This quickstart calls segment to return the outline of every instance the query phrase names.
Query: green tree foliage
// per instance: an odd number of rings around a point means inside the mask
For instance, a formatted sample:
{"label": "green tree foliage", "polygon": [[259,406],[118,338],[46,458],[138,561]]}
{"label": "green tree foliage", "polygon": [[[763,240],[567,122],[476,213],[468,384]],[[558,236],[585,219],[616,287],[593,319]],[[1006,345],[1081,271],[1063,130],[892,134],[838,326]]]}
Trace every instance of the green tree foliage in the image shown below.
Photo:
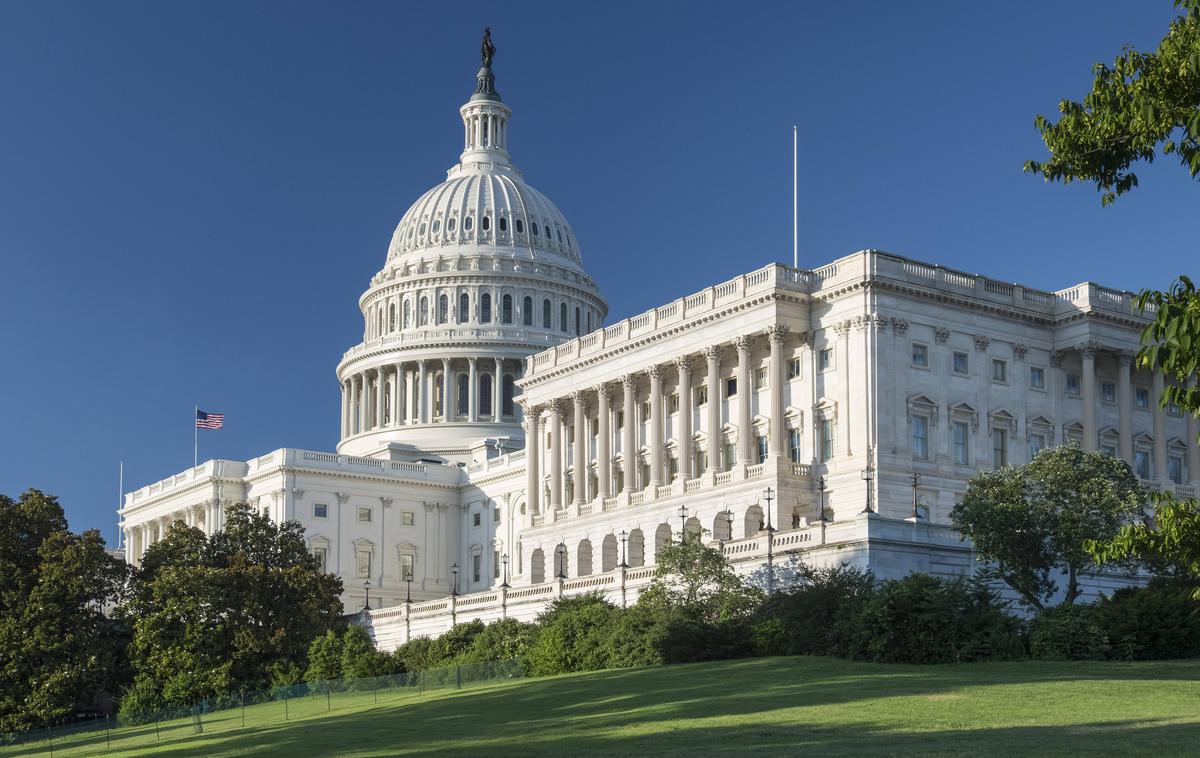
{"label": "green tree foliage", "polygon": [[536,619],[541,631],[528,653],[529,674],[544,675],[568,672],[597,670],[607,667],[606,643],[616,616],[616,608],[598,595],[590,594],[571,598],[558,598]]}
{"label": "green tree foliage", "polygon": [[1143,291],[1138,297],[1136,305],[1141,311],[1152,315],[1152,321],[1141,333],[1142,346],[1137,357],[1138,368],[1160,372],[1175,380],[1178,384],[1167,384],[1159,400],[1161,408],[1173,402],[1186,411],[1200,416],[1200,387],[1190,386],[1188,381],[1200,373],[1200,294],[1188,277],[1182,276],[1166,291]]}
{"label": "green tree foliage", "polygon": [[1044,609],[1035,616],[1030,624],[1030,650],[1032,657],[1039,659],[1068,660],[1100,660],[1107,657],[1111,649],[1108,637],[1100,623],[1094,606],[1061,606]]}
{"label": "green tree foliage", "polygon": [[524,660],[537,638],[538,632],[537,626],[509,618],[488,624],[473,637],[469,646],[458,655],[456,663],[480,663],[505,660]]}
{"label": "green tree foliage", "polygon": [[1052,576],[1061,571],[1067,575],[1062,604],[1072,605],[1081,591],[1079,579],[1093,561],[1088,546],[1094,541],[1107,540],[1117,535],[1122,526],[1141,514],[1146,495],[1126,463],[1101,452],[1084,452],[1075,444],[1043,450],[1028,464],[979,473],[970,480],[964,499],[950,512],[954,528],[971,539],[980,559],[996,563],[995,574],[1017,592],[1026,604],[1041,610],[1060,588]]}
{"label": "green tree foliage", "polygon": [[1110,597],[1103,597],[1097,606],[1097,622],[1103,628],[1112,648],[1110,657],[1133,660],[1192,658],[1200,656],[1200,602],[1193,598],[1188,588],[1175,581],[1155,580],[1146,588],[1120,588]]}
{"label": "green tree foliage", "polygon": [[1152,162],[1160,148],[1163,155],[1176,154],[1194,179],[1200,176],[1200,0],[1175,0],[1175,7],[1184,9],[1183,15],[1172,21],[1167,34],[1154,52],[1141,52],[1127,48],[1110,67],[1099,63],[1093,67],[1094,83],[1082,103],[1064,99],[1059,106],[1061,117],[1056,124],[1039,114],[1034,121],[1051,155],[1049,161],[1026,161],[1024,171],[1041,174],[1047,181],[1094,181],[1101,194],[1101,203],[1106,206],[1138,184],[1137,176],[1129,168],[1136,161]]}
{"label": "green tree foliage", "polygon": [[200,530],[176,523],[163,540],[150,547],[135,575],[126,613],[135,623],[130,655],[135,671],[134,697],[122,705],[122,712],[165,705],[186,705],[203,698],[223,697],[244,689],[260,689],[287,678],[298,678],[312,641],[334,627],[341,613],[341,580],[324,573],[305,547],[302,526],[291,521],[280,525],[240,504],[228,510],[225,529],[207,538]]}
{"label": "green tree foliage", "polygon": [[1097,562],[1135,559],[1149,566],[1161,575],[1174,576],[1191,585],[1196,599],[1200,600],[1200,500],[1177,500],[1166,492],[1154,492],[1149,494],[1154,505],[1153,520],[1127,524],[1109,539],[1097,539],[1088,542],[1087,548]]}
{"label": "green tree foliage", "polygon": [[124,672],[121,655],[125,640],[121,626],[104,615],[103,608],[116,600],[127,575],[124,562],[109,555],[97,530],[71,534],[58,499],[30,489],[15,500],[0,494],[0,731],[15,731],[52,723],[84,710],[104,709],[105,701],[114,695]]}
{"label": "green tree foliage", "polygon": [[876,579],[870,571],[848,566],[815,568],[798,561],[792,561],[787,573],[797,578],[787,590],[773,594],[756,613],[755,638],[756,651],[761,655],[825,655],[846,656],[856,644],[856,626],[864,608],[876,592]]}
{"label": "green tree foliage", "polygon": [[690,535],[681,543],[668,543],[657,553],[654,578],[651,587],[644,592],[639,602],[661,602],[693,619],[706,622],[743,618],[761,601],[761,593],[744,582],[734,571],[719,548],[703,543],[698,535]]}
{"label": "green tree foliage", "polygon": [[309,648],[307,659],[308,665],[305,675],[305,680],[310,683],[318,683],[339,680],[343,678],[342,669],[342,656],[343,652],[342,637],[331,629],[314,639]]}

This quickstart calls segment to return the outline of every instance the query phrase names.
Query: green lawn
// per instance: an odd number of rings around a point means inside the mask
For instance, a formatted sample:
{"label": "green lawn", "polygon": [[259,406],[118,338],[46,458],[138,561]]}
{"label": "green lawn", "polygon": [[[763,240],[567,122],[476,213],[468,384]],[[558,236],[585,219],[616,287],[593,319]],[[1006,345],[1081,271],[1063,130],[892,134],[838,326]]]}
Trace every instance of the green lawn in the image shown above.
{"label": "green lawn", "polygon": [[[492,755],[769,754],[860,755],[864,754],[981,755],[1024,753],[1083,755],[1095,754],[1200,755],[1200,662],[1108,663],[1001,663],[952,666],[894,666],[798,656],[603,672],[504,682],[430,693],[381,693],[378,706],[370,693],[332,699],[312,698],[306,707],[295,701],[286,724],[278,703],[247,707],[247,727],[241,729],[236,710],[223,725],[211,724],[204,735],[193,735],[189,724],[175,724],[156,737],[153,728],[112,742],[112,752],[127,755],[218,756],[256,754],[298,757],[317,755]],[[103,739],[88,750],[56,745],[55,756],[105,754]]]}

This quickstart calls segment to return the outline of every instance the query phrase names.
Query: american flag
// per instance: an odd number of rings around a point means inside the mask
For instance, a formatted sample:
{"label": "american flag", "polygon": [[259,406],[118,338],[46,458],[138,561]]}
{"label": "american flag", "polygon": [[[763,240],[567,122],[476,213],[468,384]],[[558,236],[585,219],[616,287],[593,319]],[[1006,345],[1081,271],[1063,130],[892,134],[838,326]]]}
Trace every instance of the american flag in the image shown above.
{"label": "american flag", "polygon": [[214,413],[196,410],[196,420],[195,424],[197,428],[218,430],[223,427],[224,414]]}

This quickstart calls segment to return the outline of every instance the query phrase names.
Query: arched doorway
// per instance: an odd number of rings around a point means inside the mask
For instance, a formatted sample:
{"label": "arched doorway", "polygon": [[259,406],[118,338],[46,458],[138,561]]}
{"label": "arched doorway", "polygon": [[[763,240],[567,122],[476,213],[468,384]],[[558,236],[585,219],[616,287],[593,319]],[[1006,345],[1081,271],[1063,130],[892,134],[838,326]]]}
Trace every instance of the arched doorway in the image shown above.
{"label": "arched doorway", "polygon": [[726,511],[722,511],[717,513],[714,519],[712,532],[715,539],[722,541],[728,541],[732,540],[732,525]]}
{"label": "arched doorway", "polygon": [[592,546],[590,541],[586,539],[580,542],[577,549],[577,576],[586,576],[592,574]]}
{"label": "arched doorway", "polygon": [[672,530],[668,524],[662,523],[657,528],[655,532],[655,561],[662,550],[662,549],[672,541]]}
{"label": "arched doorway", "polygon": [[695,517],[690,517],[685,522],[685,532],[689,540],[693,538],[698,538],[702,533],[702,526],[700,520]]}
{"label": "arched doorway", "polygon": [[644,536],[641,529],[634,529],[628,534],[627,551],[627,562],[630,567],[642,567],[645,563],[645,551]]}
{"label": "arched doorway", "polygon": [[545,557],[541,548],[537,548],[533,552],[530,559],[530,583],[537,584],[545,582]]}
{"label": "arched doorway", "polygon": [[618,555],[618,546],[616,536],[612,534],[607,534],[602,541],[601,572],[608,572],[616,569],[619,560]]}
{"label": "arched doorway", "polygon": [[751,537],[756,535],[765,528],[765,523],[762,509],[757,503],[748,508],[744,517],[744,526],[743,537]]}

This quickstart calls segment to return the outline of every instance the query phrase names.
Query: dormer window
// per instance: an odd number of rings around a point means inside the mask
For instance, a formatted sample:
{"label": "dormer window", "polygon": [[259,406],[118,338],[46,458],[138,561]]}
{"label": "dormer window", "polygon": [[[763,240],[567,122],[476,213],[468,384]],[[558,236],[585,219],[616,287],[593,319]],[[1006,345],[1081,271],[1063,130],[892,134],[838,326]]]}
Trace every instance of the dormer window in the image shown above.
{"label": "dormer window", "polygon": [[522,219],[519,218],[515,220],[515,229],[517,234],[524,234],[524,225]]}
{"label": "dormer window", "polygon": [[545,235],[548,241],[551,239],[551,234],[549,225],[545,225],[544,228]]}
{"label": "dormer window", "polygon": [[539,236],[539,228],[536,223],[531,225],[532,236],[536,237]]}
{"label": "dormer window", "polygon": [[426,225],[423,221],[418,228],[418,236],[425,236]]}
{"label": "dormer window", "polygon": [[452,217],[447,220],[447,232],[454,232],[456,227],[456,219]]}
{"label": "dormer window", "polygon": [[484,215],[481,219],[481,231],[490,231],[490,218],[488,215]]}
{"label": "dormer window", "polygon": [[498,221],[498,227],[500,232],[507,232],[507,221],[506,217],[500,217]]}
{"label": "dormer window", "polygon": [[463,227],[465,231],[471,231],[473,227],[473,216],[466,216],[463,223]]}
{"label": "dormer window", "polygon": [[434,220],[432,224],[431,229],[432,233],[435,234],[439,233],[440,229],[440,220]]}

